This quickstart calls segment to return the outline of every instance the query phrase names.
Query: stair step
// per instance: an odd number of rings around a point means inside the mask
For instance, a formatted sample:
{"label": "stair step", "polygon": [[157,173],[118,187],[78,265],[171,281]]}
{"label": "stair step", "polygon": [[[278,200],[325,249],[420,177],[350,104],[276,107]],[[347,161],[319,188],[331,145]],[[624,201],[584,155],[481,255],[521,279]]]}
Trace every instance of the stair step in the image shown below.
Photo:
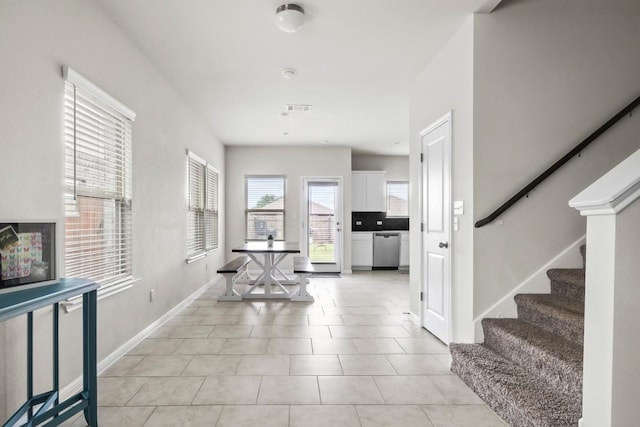
{"label": "stair step", "polygon": [[585,274],[583,269],[551,269],[547,271],[547,275],[551,282],[551,294],[556,295],[577,302],[584,304],[585,298]]}
{"label": "stair step", "polygon": [[450,349],[452,356],[452,370],[498,414],[513,427],[576,427],[581,416],[581,395],[569,395],[559,392],[520,366],[497,354],[482,344],[451,344]]}
{"label": "stair step", "polygon": [[568,394],[581,395],[582,391],[582,370],[583,348],[578,345],[530,323],[517,319],[482,319],[482,325],[484,330],[485,346],[504,357],[510,359],[524,368],[537,375],[554,389]]}
{"label": "stair step", "polygon": [[548,294],[519,294],[514,297],[517,305],[518,318],[534,324],[542,328],[565,338],[582,346],[584,337],[584,304]]}

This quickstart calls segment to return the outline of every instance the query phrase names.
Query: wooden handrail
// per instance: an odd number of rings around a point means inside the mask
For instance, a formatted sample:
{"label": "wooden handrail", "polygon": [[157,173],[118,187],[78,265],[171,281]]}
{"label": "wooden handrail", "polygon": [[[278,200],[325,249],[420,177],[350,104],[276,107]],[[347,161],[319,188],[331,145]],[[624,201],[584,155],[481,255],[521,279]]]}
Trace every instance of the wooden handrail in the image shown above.
{"label": "wooden handrail", "polygon": [[475,227],[478,228],[488,224],[493,221],[531,191],[542,182],[576,155],[578,154],[621,119],[640,105],[640,96],[639,96],[591,134],[584,140],[577,145],[570,151],[552,165],[491,213],[491,214],[475,223]]}

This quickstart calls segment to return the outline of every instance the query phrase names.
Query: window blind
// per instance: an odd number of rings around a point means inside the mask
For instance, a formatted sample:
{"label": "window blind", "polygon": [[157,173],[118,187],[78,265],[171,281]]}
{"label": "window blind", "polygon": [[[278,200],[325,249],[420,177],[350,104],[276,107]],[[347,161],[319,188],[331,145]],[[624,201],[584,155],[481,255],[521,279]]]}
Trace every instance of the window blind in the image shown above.
{"label": "window blind", "polygon": [[218,247],[218,237],[219,233],[218,222],[218,171],[192,152],[187,150],[187,191],[187,260],[196,258]]}
{"label": "window blind", "polygon": [[266,240],[270,234],[276,240],[284,240],[285,202],[285,176],[251,176],[246,178],[246,240]]}
{"label": "window blind", "polygon": [[409,217],[409,212],[408,198],[409,196],[409,183],[405,181],[387,181],[387,216],[396,217]]}
{"label": "window blind", "polygon": [[76,73],[66,68],[64,119],[65,154],[65,273],[66,277],[80,277],[92,279],[104,286],[119,283],[131,278],[132,272],[132,124],[135,114]]}
{"label": "window blind", "polygon": [[207,165],[206,172],[206,179],[205,216],[205,246],[207,250],[218,248],[218,174],[216,170],[209,165]]}

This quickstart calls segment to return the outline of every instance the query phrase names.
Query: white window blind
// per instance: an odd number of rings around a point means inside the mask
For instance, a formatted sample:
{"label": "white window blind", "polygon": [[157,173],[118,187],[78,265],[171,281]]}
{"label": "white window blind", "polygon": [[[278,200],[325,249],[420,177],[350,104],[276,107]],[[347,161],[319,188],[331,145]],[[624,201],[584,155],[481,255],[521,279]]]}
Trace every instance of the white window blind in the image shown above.
{"label": "white window blind", "polygon": [[270,234],[276,240],[284,240],[285,204],[285,176],[248,176],[246,180],[246,240],[266,240]]}
{"label": "white window blind", "polygon": [[187,261],[197,258],[217,248],[219,232],[218,225],[218,171],[194,153],[187,151],[187,237]]}
{"label": "white window blind", "polygon": [[408,203],[409,193],[409,183],[405,181],[387,181],[387,217],[409,217],[409,207]]}
{"label": "white window blind", "polygon": [[136,116],[133,112],[71,69],[65,68],[65,95],[64,118],[65,152],[65,277],[80,277],[92,279],[105,287],[131,280],[132,272],[132,123]]}

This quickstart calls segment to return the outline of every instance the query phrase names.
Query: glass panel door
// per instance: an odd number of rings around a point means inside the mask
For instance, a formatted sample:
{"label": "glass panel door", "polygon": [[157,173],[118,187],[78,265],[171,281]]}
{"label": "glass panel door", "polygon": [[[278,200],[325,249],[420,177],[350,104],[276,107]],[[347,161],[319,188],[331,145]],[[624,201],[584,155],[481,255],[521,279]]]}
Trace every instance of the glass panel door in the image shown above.
{"label": "glass panel door", "polygon": [[341,201],[339,181],[335,179],[326,179],[322,180],[306,180],[306,239],[307,255],[317,271],[332,272],[340,272],[341,248],[341,222],[340,207]]}

